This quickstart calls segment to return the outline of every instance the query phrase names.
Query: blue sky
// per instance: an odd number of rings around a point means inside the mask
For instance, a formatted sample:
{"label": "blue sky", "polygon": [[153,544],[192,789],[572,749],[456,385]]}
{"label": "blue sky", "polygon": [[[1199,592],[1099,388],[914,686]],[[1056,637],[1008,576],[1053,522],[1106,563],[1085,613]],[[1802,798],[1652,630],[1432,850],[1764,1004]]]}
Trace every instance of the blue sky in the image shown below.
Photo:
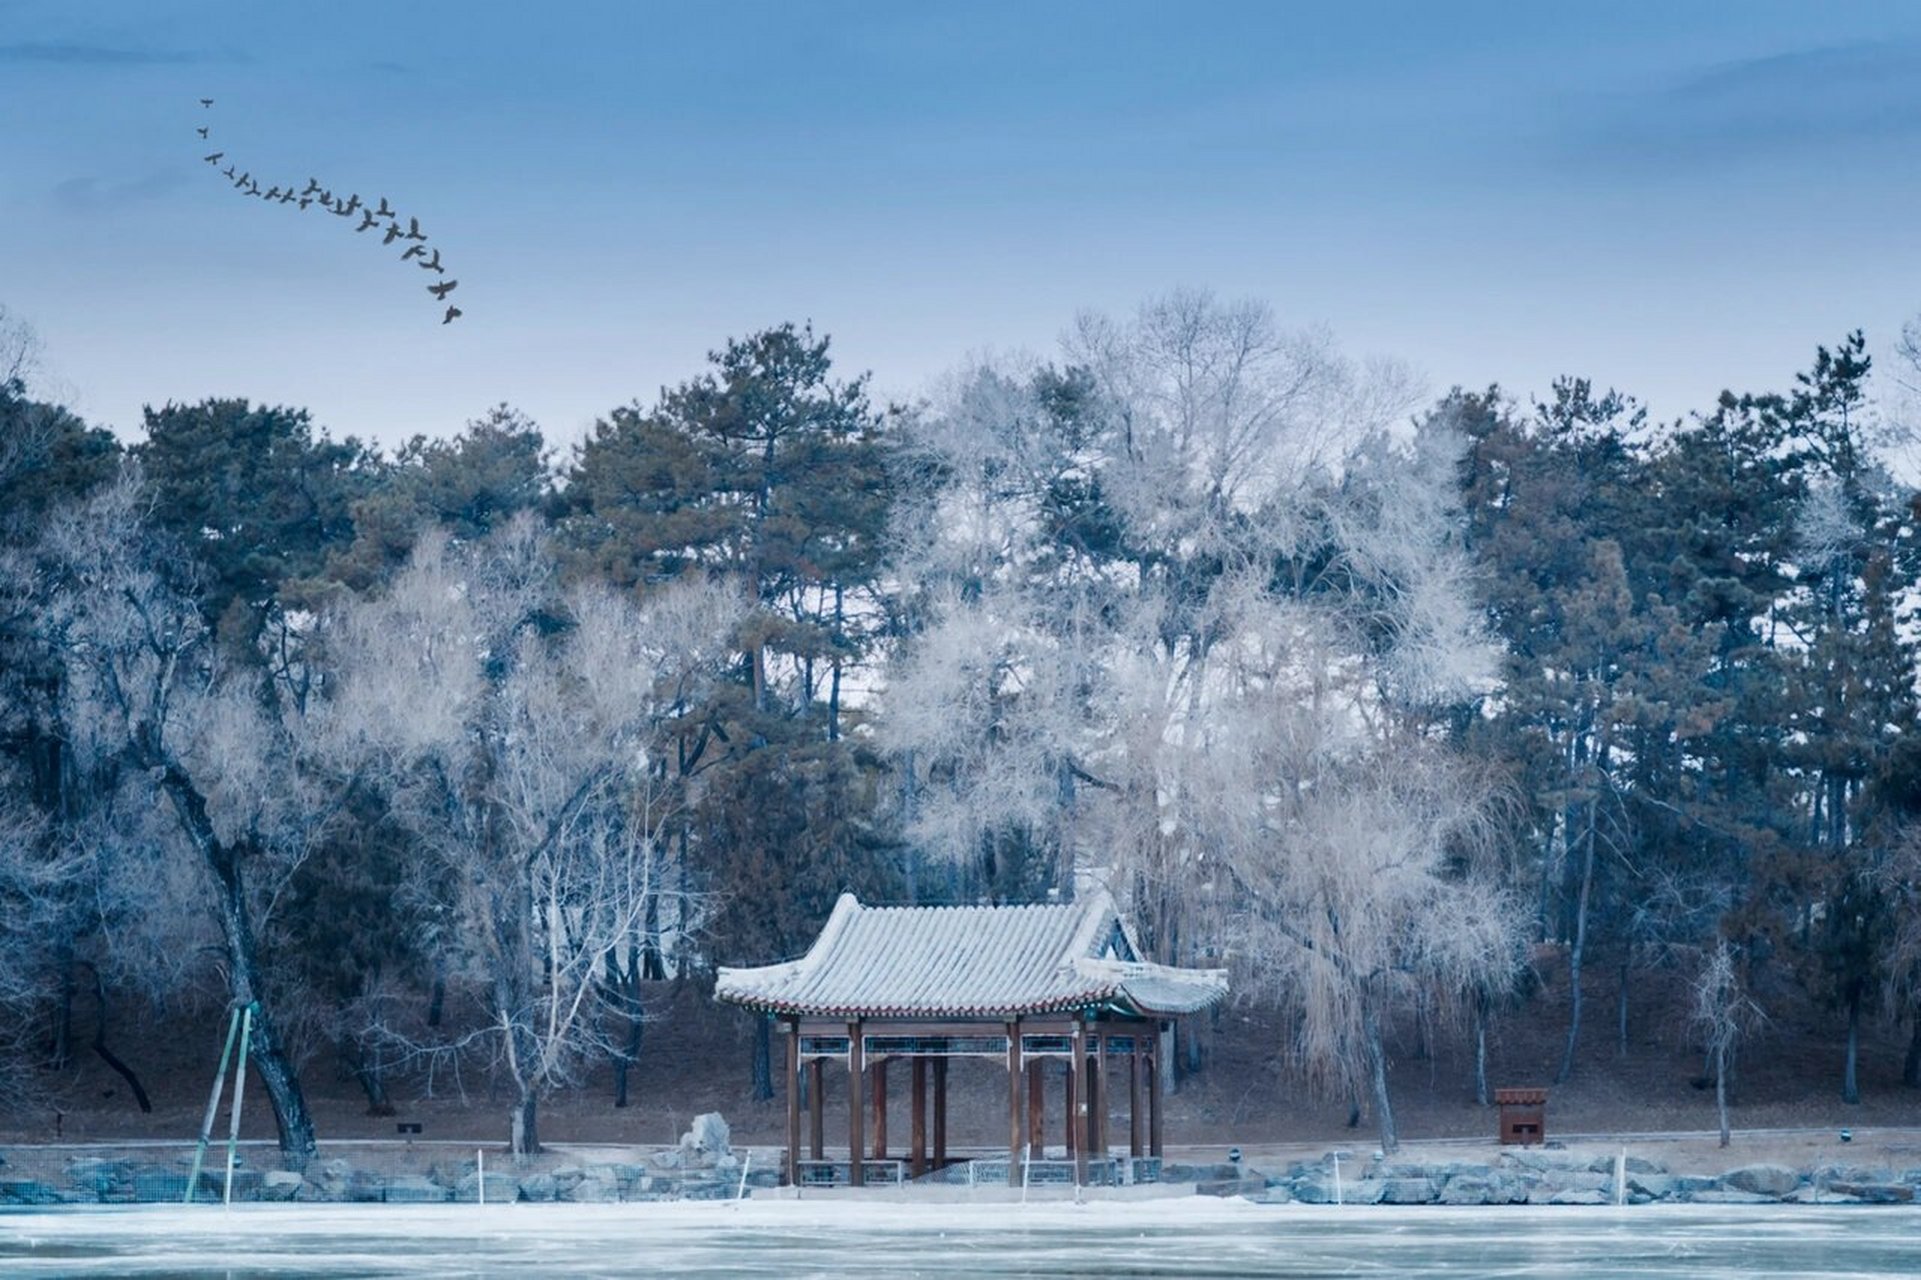
{"label": "blue sky", "polygon": [[[337,435],[445,434],[505,399],[566,443],[597,415],[691,375],[724,337],[793,318],[832,333],[844,369],[873,369],[881,391],[908,396],[972,351],[1051,348],[1077,308],[1123,309],[1177,285],[1266,298],[1288,323],[1328,325],[1353,353],[1399,355],[1436,389],[1498,381],[1523,397],[1572,372],[1637,393],[1664,416],[1707,405],[1720,387],[1779,387],[1824,343],[1859,325],[1884,345],[1921,302],[1921,6],[1889,3],[1181,3],[545,3],[0,0],[0,302],[40,330],[49,367],[90,418],[129,430],[143,404],[227,394],[309,407]],[[465,316],[443,327],[422,273],[330,216],[241,198],[198,159],[198,125],[264,184],[319,180],[417,214],[450,269]]]}

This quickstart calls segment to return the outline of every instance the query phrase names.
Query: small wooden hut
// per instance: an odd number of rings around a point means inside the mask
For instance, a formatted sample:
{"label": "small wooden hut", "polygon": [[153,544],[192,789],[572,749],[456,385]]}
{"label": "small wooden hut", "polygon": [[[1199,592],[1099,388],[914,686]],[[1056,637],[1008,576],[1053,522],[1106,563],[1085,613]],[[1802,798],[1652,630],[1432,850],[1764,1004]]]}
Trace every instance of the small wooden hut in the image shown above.
{"label": "small wooden hut", "polygon": [[[1105,892],[1074,903],[1001,906],[870,907],[843,893],[811,950],[795,961],[758,967],[719,969],[716,998],[776,1017],[785,1035],[787,1136],[784,1178],[790,1184],[858,1186],[921,1176],[950,1164],[947,1140],[947,1065],[956,1057],[986,1057],[1006,1065],[1008,1133],[1005,1177],[1016,1186],[1026,1179],[1112,1182],[1156,1178],[1162,1149],[1162,1040],[1173,1019],[1205,1009],[1227,994],[1225,972],[1158,965],[1144,960],[1134,933]],[[899,1059],[909,1066],[911,1132],[905,1158],[891,1156],[886,1126],[889,1065]],[[847,1073],[848,1159],[830,1161],[823,1142],[828,1064]],[[1048,1075],[1063,1080],[1064,1161],[1046,1161],[1042,1135]],[[1109,1091],[1123,1088],[1128,1098],[1127,1160],[1109,1149]],[[802,1145],[803,1109],[808,1119],[805,1154]]]}

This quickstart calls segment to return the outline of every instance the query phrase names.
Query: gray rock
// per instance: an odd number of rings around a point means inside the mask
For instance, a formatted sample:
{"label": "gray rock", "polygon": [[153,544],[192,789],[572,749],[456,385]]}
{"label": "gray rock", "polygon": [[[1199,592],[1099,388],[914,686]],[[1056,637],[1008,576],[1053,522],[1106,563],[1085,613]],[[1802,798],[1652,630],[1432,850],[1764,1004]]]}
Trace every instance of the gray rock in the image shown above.
{"label": "gray rock", "polygon": [[460,1178],[454,1189],[454,1199],[464,1203],[480,1202],[483,1189],[485,1203],[490,1205],[511,1203],[519,1198],[520,1190],[519,1184],[510,1173],[491,1170],[484,1175],[484,1187],[482,1177],[476,1172],[469,1172]]}
{"label": "gray rock", "polygon": [[1781,1197],[1758,1194],[1746,1191],[1726,1189],[1709,1189],[1690,1193],[1688,1198],[1691,1203],[1714,1204],[1752,1204],[1777,1202]]}
{"label": "gray rock", "polygon": [[1463,1175],[1449,1178],[1439,1194],[1438,1202],[1445,1205],[1486,1205],[1494,1202],[1495,1185],[1490,1179]]}
{"label": "gray rock", "polygon": [[1612,1192],[1614,1181],[1611,1171],[1605,1174],[1578,1170],[1548,1172],[1541,1179],[1542,1185],[1555,1191],[1597,1191]]}
{"label": "gray rock", "polygon": [[1801,1177],[1797,1171],[1779,1164],[1757,1163],[1729,1171],[1722,1176],[1723,1185],[1729,1189],[1777,1199],[1788,1194],[1800,1185]]}
{"label": "gray rock", "polygon": [[451,1190],[422,1175],[397,1175],[388,1181],[382,1189],[382,1200],[388,1203],[444,1203],[451,1198]]}
{"label": "gray rock", "polygon": [[67,1168],[67,1179],[70,1186],[84,1196],[108,1198],[117,1190],[126,1187],[131,1177],[132,1167],[130,1162],[84,1157],[70,1161]]}
{"label": "gray rock", "polygon": [[1380,1202],[1385,1204],[1408,1205],[1432,1203],[1435,1198],[1435,1184],[1430,1178],[1420,1177],[1416,1178],[1396,1178],[1379,1180],[1382,1188]]}
{"label": "gray rock", "polygon": [[556,1194],[563,1194],[579,1183],[586,1175],[586,1171],[582,1166],[570,1164],[556,1167],[550,1171],[556,1186]]}
{"label": "gray rock", "polygon": [[530,1175],[520,1180],[518,1187],[520,1200],[533,1202],[550,1202],[557,1198],[557,1184],[552,1174],[542,1172]]}
{"label": "gray rock", "polygon": [[1631,1196],[1637,1195],[1645,1197],[1650,1200],[1664,1200],[1676,1193],[1676,1179],[1668,1175],[1655,1173],[1630,1173],[1627,1178],[1627,1187]]}
{"label": "gray rock", "polygon": [[306,1181],[300,1173],[281,1170],[270,1170],[262,1175],[259,1195],[262,1201],[279,1202],[292,1201]]}
{"label": "gray rock", "polygon": [[683,1163],[711,1163],[731,1153],[729,1126],[718,1112],[697,1114],[688,1131],[679,1139]]}
{"label": "gray rock", "polygon": [[1317,1177],[1309,1176],[1294,1179],[1289,1183],[1287,1188],[1292,1199],[1305,1204],[1331,1204],[1335,1200],[1331,1181]]}
{"label": "gray rock", "polygon": [[133,1200],[142,1203],[178,1203],[183,1199],[188,1182],[185,1169],[172,1169],[158,1165],[137,1166],[130,1175],[129,1184]]}
{"label": "gray rock", "polygon": [[558,1197],[563,1200],[580,1203],[610,1203],[619,1201],[621,1197],[619,1180],[610,1166],[596,1166],[587,1170],[569,1185],[559,1190]]}
{"label": "gray rock", "polygon": [[68,1202],[66,1197],[49,1185],[34,1179],[20,1178],[0,1179],[0,1204],[29,1205],[48,1205]]}
{"label": "gray rock", "polygon": [[682,1154],[678,1149],[666,1149],[653,1153],[649,1158],[650,1162],[660,1168],[667,1169],[676,1169],[681,1167],[683,1163]]}
{"label": "gray rock", "polygon": [[1681,1174],[1674,1176],[1674,1191],[1681,1194],[1694,1195],[1706,1191],[1722,1189],[1720,1178],[1710,1175]]}
{"label": "gray rock", "polygon": [[1850,1196],[1864,1203],[1886,1204],[1891,1203],[1913,1203],[1915,1199],[1915,1188],[1908,1184],[1887,1182],[1876,1183],[1863,1182],[1837,1181],[1829,1184],[1827,1190],[1835,1195]]}
{"label": "gray rock", "polygon": [[1612,1198],[1600,1190],[1572,1188],[1554,1192],[1546,1203],[1554,1205],[1603,1205],[1612,1203]]}

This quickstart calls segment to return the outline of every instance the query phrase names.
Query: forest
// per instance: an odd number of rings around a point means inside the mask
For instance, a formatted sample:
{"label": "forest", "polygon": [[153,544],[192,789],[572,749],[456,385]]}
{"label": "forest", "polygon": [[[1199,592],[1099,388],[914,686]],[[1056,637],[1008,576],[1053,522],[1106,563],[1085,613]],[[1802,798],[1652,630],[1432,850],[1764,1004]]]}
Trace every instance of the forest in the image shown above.
{"label": "forest", "polygon": [[[1412,1026],[1448,1026],[1471,1041],[1527,1005],[1543,957],[1569,975],[1563,1080],[1583,1040],[1626,1033],[1635,984],[1656,970],[1691,985],[1702,1068],[1721,1087],[1758,1022],[1810,1009],[1834,1035],[1834,1089],[1853,1102],[1864,1022],[1906,1030],[1905,1082],[1921,1085],[1921,751],[1914,739],[1921,494],[1902,476],[1904,384],[1921,378],[1915,334],[1877,369],[1861,332],[1811,351],[1805,368],[1670,421],[1575,376],[1537,397],[1458,388],[1437,397],[1400,365],[1351,357],[1324,331],[1287,328],[1266,305],[1178,290],[1126,314],[1073,316],[1056,353],[970,361],[910,402],[882,404],[811,327],[785,324],[726,341],[682,384],[610,410],[564,449],[504,403],[455,431],[381,448],[292,407],[222,397],[151,407],[128,440],[42,396],[31,329],[0,323],[0,1107],[25,1105],[75,1055],[112,1050],[81,1038],[112,1001],[201,1008],[256,1004],[252,1056],[288,1157],[315,1150],[301,1072],[323,1052],[350,1066],[374,1109],[421,1063],[456,1056],[500,1083],[513,1150],[537,1150],[541,1098],[611,1064],[620,1106],[644,1071],[650,985],[799,955],[843,889],[877,903],[1024,902],[1110,887],[1159,961],[1230,968],[1237,1000],[1276,1012],[1287,1068],[1330,1097],[1365,1100],[1389,1152],[1397,1141],[1386,1067]],[[1619,993],[1617,1008],[1583,1008],[1599,974]],[[763,1023],[753,1086],[775,1086]]]}

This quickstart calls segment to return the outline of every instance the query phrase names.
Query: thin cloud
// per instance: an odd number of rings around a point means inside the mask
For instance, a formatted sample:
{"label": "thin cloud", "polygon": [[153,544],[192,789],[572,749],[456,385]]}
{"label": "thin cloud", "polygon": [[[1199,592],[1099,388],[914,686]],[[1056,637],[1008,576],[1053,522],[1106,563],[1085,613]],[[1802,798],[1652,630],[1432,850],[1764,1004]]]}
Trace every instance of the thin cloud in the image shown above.
{"label": "thin cloud", "polygon": [[64,210],[76,214],[97,214],[117,211],[158,199],[185,185],[187,178],[178,169],[156,171],[144,177],[117,183],[103,183],[92,177],[76,177],[57,184],[52,192],[55,203]]}
{"label": "thin cloud", "polygon": [[1811,48],[1708,65],[1640,92],[1589,103],[1563,135],[1568,157],[1581,161],[1635,161],[1694,165],[1777,158],[1814,149],[1832,151],[1864,143],[1921,135],[1921,47],[1887,42]]}
{"label": "thin cloud", "polygon": [[108,67],[191,64],[207,61],[206,55],[194,52],[139,50],[95,45],[45,42],[24,42],[0,45],[0,62],[77,66]]}

